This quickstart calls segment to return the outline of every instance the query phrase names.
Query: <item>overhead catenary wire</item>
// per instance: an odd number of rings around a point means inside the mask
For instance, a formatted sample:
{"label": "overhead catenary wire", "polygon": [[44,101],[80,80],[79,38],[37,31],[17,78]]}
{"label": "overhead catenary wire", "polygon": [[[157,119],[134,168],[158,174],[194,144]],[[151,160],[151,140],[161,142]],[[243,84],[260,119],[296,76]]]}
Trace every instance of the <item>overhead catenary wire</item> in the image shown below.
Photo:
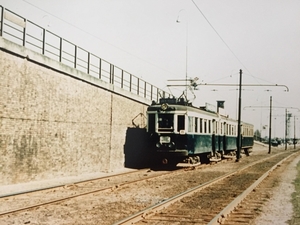
{"label": "overhead catenary wire", "polygon": [[32,6],[43,12],[48,14],[57,19],[73,27],[90,36],[107,44],[121,51],[146,63],[147,63],[152,66],[169,73],[170,74],[174,75],[175,74],[159,66],[138,56],[127,51],[126,50],[108,42],[93,34],[71,23],[49,12],[26,0],[23,0],[23,1]]}
{"label": "overhead catenary wire", "polygon": [[191,0],[192,2],[195,6],[199,12],[203,17],[209,25],[214,31],[221,40],[225,45],[228,49],[238,61],[248,72],[250,76],[254,78],[259,84],[260,82],[259,83],[258,79],[263,80],[263,79],[255,77],[256,76],[253,76],[249,70],[243,63],[239,58],[233,51],[223,38],[215,28],[205,15],[200,8],[195,2],[194,0]]}
{"label": "overhead catenary wire", "polygon": [[[28,0],[23,0],[23,1],[32,6],[43,12],[44,12],[53,17],[58,19],[63,22],[67,24],[96,39],[106,43],[107,44],[123,52],[148,64],[152,66],[168,73],[168,74],[175,75],[174,73],[168,70],[153,63],[127,51],[126,50],[106,41],[102,39],[96,35],[86,30],[81,28],[75,24],[71,23],[44,9],[32,3]],[[249,75],[255,78],[255,79],[259,79],[261,78],[254,77],[251,73],[236,54],[233,51],[224,39],[213,25],[205,15],[200,8],[196,3],[195,0],[191,0],[199,12],[203,17],[205,20],[214,31],[220,39],[229,50],[244,68],[248,71]],[[260,84],[262,82],[256,81]],[[245,75],[246,73],[242,74]]]}
{"label": "overhead catenary wire", "polygon": [[214,31],[221,40],[225,45],[228,49],[239,62],[247,71],[251,74],[249,70],[247,68],[242,62],[239,58],[233,51],[230,47],[225,41],[219,33],[210,22],[206,16],[204,14],[197,4],[196,4],[194,0],[191,0],[192,2],[203,17],[209,25]]}

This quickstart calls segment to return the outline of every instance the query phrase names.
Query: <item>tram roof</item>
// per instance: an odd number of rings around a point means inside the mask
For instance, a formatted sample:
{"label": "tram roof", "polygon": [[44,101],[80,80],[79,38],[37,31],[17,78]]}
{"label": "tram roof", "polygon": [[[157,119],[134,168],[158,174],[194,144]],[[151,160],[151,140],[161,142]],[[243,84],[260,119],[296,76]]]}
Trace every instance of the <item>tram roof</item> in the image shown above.
{"label": "tram roof", "polygon": [[[186,101],[182,98],[183,99],[169,98],[163,98],[158,102],[152,102],[152,105],[148,107],[147,111],[149,112],[170,111],[190,111],[200,113],[217,117],[221,116],[223,118],[227,120],[233,121],[237,121],[235,119],[225,116],[221,115],[216,112],[210,111],[205,109],[205,107],[196,107],[194,106],[190,103]],[[163,105],[161,104],[167,104],[168,107],[167,110],[162,110],[161,106]],[[240,121],[242,124],[249,125],[253,125],[249,123]]]}

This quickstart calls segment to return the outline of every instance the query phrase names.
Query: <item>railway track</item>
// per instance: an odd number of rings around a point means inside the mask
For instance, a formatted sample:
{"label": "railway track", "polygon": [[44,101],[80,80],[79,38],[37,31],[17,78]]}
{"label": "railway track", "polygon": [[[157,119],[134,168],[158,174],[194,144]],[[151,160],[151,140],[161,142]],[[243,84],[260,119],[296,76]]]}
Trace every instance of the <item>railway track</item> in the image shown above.
{"label": "railway track", "polygon": [[[254,155],[250,157],[245,157],[240,163],[235,163],[231,161],[210,166],[205,165],[195,168],[184,169],[170,172],[171,171],[150,172],[145,170],[138,173],[128,174],[122,178],[117,176],[113,177],[107,177],[101,180],[94,180],[86,183],[78,184],[72,184],[65,186],[60,189],[51,189],[38,193],[29,193],[22,195],[6,197],[0,198],[0,209],[6,208],[0,212],[0,225],[4,220],[6,224],[27,223],[36,224],[40,224],[43,220],[45,225],[57,220],[56,224],[74,224],[74,220],[79,224],[112,224],[138,212],[142,212],[140,219],[147,219],[150,215],[157,214],[149,221],[153,222],[153,218],[164,215],[164,210],[160,211],[151,207],[166,203],[173,198],[175,203],[170,206],[171,207],[176,204],[175,196],[187,190],[193,189],[197,186],[202,185],[205,191],[204,186],[210,184],[212,180],[217,184],[220,177],[224,180],[231,176],[226,172],[234,173],[244,167],[244,171],[248,168],[250,161],[253,165],[260,161],[264,161],[268,159],[270,155],[261,160],[262,155]],[[278,158],[280,154],[270,156]],[[185,201],[183,196],[179,202]],[[162,206],[163,209],[168,206]],[[169,219],[174,218],[169,216]]]}
{"label": "railway track", "polygon": [[[111,191],[124,186],[160,177],[177,173],[183,170],[195,169],[195,166],[190,168],[184,168],[168,171],[158,171],[154,172],[149,169],[144,169],[136,171],[133,171],[96,178],[81,181],[62,185],[52,186],[44,188],[28,190],[28,191],[12,193],[4,195],[0,195],[0,216],[9,215],[14,213],[28,210],[73,199],[84,196],[107,191]],[[40,198],[41,195],[46,197]],[[199,167],[206,165],[199,165]]]}
{"label": "railway track", "polygon": [[[35,208],[64,201],[83,196],[115,189],[124,185],[129,184],[148,179],[151,179],[158,176],[162,176],[168,174],[164,172],[160,173],[152,174],[148,173],[149,169],[143,169],[145,170],[133,171],[117,174],[91,179],[81,181],[68,184],[53,186],[48,187],[39,189],[34,189],[27,191],[22,192],[18,192],[0,196],[0,216],[8,215],[13,213]],[[43,196],[47,196],[47,198],[40,198],[41,194]],[[22,202],[26,200],[26,204]],[[26,205],[22,207],[18,205]],[[2,203],[6,203],[5,205]]]}
{"label": "railway track", "polygon": [[[263,161],[254,163],[243,168],[238,171],[227,174],[175,196],[161,203],[148,208],[115,223],[114,225],[127,224],[182,224],[207,224],[211,225],[218,224],[249,224],[255,217],[259,213],[259,209],[270,196],[270,191],[273,187],[276,176],[271,179],[269,175],[272,171],[277,169],[280,165],[292,155],[287,152],[273,157],[268,160],[268,165]],[[300,153],[296,152],[293,155]]]}
{"label": "railway track", "polygon": [[276,187],[280,181],[280,176],[277,174],[283,174],[286,168],[294,159],[294,157],[290,157],[273,167],[273,171],[269,173],[266,173],[264,177],[256,182],[257,183],[244,192],[245,196],[240,196],[244,198],[239,199],[239,202],[233,202],[230,208],[228,207],[230,210],[226,217],[220,216],[216,217],[214,222],[219,221],[217,224],[222,220],[222,224],[227,225],[253,224],[255,224],[255,220],[258,215],[262,212],[262,209],[266,202],[268,202],[274,193],[274,187]]}

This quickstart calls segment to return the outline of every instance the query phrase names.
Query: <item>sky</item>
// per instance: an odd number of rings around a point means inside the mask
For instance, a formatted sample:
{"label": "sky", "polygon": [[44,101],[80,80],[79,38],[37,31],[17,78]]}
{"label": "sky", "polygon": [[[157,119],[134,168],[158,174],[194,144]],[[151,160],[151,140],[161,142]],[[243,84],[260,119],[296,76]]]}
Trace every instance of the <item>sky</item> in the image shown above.
{"label": "sky", "polygon": [[217,100],[225,100],[225,109],[231,118],[237,118],[238,106],[238,86],[221,86],[217,84],[231,84],[238,85],[240,81],[240,70],[242,70],[242,105],[242,120],[253,124],[264,135],[268,135],[268,130],[262,130],[263,125],[269,126],[270,100],[272,96],[272,136],[284,136],[285,122],[285,110],[293,114],[290,123],[290,136],[294,136],[294,123],[296,128],[296,136],[300,136],[300,93],[300,0],[157,0],[27,0],[0,0],[0,5],[30,20],[52,32],[142,79],[166,91],[178,96],[184,91],[186,87],[171,86],[175,84],[185,84],[180,81],[169,81],[198,77],[198,89],[188,93],[188,97],[192,100],[195,106],[201,106],[207,103],[215,105]]}

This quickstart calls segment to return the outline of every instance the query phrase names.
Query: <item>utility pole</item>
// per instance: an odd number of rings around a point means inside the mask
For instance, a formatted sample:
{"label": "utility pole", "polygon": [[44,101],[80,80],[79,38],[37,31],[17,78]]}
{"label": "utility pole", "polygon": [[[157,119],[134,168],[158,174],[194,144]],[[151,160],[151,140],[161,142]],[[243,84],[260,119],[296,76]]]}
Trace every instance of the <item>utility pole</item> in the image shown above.
{"label": "utility pole", "polygon": [[[186,100],[188,101],[188,19],[186,19],[186,41],[185,45],[186,49],[185,47],[186,52],[185,59],[185,84],[186,88],[185,93]],[[179,20],[180,12],[183,11],[184,11],[184,9],[182,9],[178,12],[178,16],[176,22],[178,23],[182,22]],[[188,15],[187,13],[186,15]]]}
{"label": "utility pole", "polygon": [[294,149],[296,149],[296,117],[294,114],[294,138],[293,142],[294,146]]}
{"label": "utility pole", "polygon": [[269,149],[268,154],[272,153],[271,152],[271,130],[272,116],[272,96],[270,96],[270,112],[269,127]]}
{"label": "utility pole", "polygon": [[287,131],[288,133],[287,129],[288,131],[287,124],[287,109],[284,111],[286,111],[285,114],[285,150],[287,150]]}
{"label": "utility pole", "polygon": [[239,90],[239,96],[238,113],[238,126],[237,143],[237,149],[236,162],[239,162],[241,151],[241,98],[242,82],[242,71],[240,68],[240,73]]}

